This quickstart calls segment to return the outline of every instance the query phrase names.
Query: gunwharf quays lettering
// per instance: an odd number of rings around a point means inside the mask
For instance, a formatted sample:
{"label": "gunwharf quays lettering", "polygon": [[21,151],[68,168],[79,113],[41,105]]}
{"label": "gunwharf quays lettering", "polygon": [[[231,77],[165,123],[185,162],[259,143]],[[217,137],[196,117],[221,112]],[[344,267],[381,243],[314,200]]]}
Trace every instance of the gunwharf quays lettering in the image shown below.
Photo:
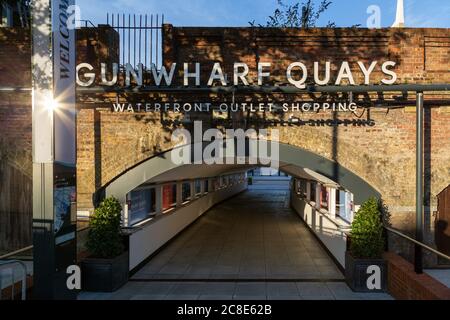
{"label": "gunwharf quays lettering", "polygon": [[[261,86],[271,77],[271,62],[258,62],[257,67],[256,79],[250,79],[249,74],[249,67],[246,63],[234,62],[231,77],[225,73],[220,63],[214,63],[206,83],[201,84],[201,64],[197,62],[190,63],[184,62],[181,68],[181,79],[184,86],[194,85],[198,86],[205,85],[209,87],[218,83],[223,86],[236,85],[248,86],[252,83]],[[305,89],[308,77],[313,75],[315,85],[326,85],[331,84],[338,85],[345,84],[356,85],[355,78],[350,62],[342,61],[332,78],[332,65],[330,61],[326,61],[323,66],[316,60],[312,65],[312,70],[308,63],[296,62],[290,63],[286,70],[285,76],[288,83],[300,89]],[[159,71],[153,63],[150,70],[144,70],[143,64],[138,64],[136,68],[129,64],[125,64],[124,71],[124,86],[131,86],[133,79],[135,86],[142,86],[145,80],[150,79],[155,86],[171,86],[178,67],[177,63],[172,63],[169,68],[162,66]],[[374,61],[368,65],[358,60],[356,64],[364,79],[364,85],[371,85],[371,74],[376,70],[380,70],[386,76],[381,80],[381,84],[392,85],[397,81],[397,74],[392,70],[397,64],[393,61],[386,61],[382,62]],[[101,86],[115,86],[119,84],[119,66],[116,62],[109,66],[105,63],[100,63]],[[92,65],[88,63],[82,63],[77,66],[77,85],[85,87],[93,86],[97,74]]]}

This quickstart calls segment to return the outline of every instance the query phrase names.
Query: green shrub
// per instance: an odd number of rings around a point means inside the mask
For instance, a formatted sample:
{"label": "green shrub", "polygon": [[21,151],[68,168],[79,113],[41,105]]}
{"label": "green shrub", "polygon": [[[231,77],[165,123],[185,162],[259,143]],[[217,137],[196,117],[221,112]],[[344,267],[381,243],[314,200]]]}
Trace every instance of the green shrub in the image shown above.
{"label": "green shrub", "polygon": [[381,212],[379,203],[376,198],[371,198],[362,204],[360,209],[356,214],[352,225],[350,251],[355,258],[365,259],[366,258],[380,258],[384,250],[385,244]]}
{"label": "green shrub", "polygon": [[120,222],[121,224],[121,206],[118,200],[113,197],[111,197],[104,200],[99,207],[95,209],[95,213],[91,217],[87,243],[86,244],[88,250],[93,257],[100,258],[113,258],[119,255],[123,252],[124,248],[122,240]]}

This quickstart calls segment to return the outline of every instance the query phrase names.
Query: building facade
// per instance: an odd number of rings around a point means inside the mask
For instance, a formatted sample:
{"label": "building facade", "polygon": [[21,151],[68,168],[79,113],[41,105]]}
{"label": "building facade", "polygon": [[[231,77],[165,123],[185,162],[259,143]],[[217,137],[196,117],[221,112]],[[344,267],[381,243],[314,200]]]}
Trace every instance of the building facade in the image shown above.
{"label": "building facade", "polygon": [[[80,215],[89,215],[105,187],[124,173],[156,155],[166,152],[175,146],[169,136],[179,126],[191,127],[194,120],[202,120],[204,128],[220,126],[227,127],[279,129],[281,143],[311,153],[336,164],[337,171],[342,167],[361,179],[381,195],[392,226],[411,234],[415,226],[415,92],[396,92],[381,94],[295,94],[264,92],[231,93],[227,92],[153,92],[131,91],[93,92],[79,90],[77,96],[77,204]],[[172,63],[200,62],[201,83],[206,83],[214,63],[219,61],[228,80],[232,78],[233,62],[246,63],[249,68],[249,77],[256,85],[258,62],[271,63],[271,77],[264,85],[286,84],[285,73],[290,62],[303,61],[311,71],[315,62],[331,62],[330,84],[335,81],[342,61],[348,61],[356,84],[364,84],[365,78],[358,66],[357,61],[369,65],[374,61],[395,61],[396,84],[434,84],[450,82],[450,29],[312,29],[306,30],[259,28],[188,28],[163,25],[162,64],[169,68]],[[0,226],[9,230],[22,230],[20,240],[12,244],[10,231],[1,232],[6,247],[19,247],[31,242],[31,194],[24,189],[13,198],[8,194],[18,182],[31,186],[31,98],[29,92],[4,92],[0,93],[0,109],[2,184],[0,195],[2,205]],[[450,182],[450,102],[447,95],[440,93],[426,93],[425,98],[425,182],[426,242],[433,245],[438,195]],[[115,103],[196,102],[209,101],[258,103],[270,101],[276,103],[352,101],[361,106],[356,112],[323,110],[315,112],[293,111],[275,113],[261,112],[231,114],[194,112],[187,114],[129,111],[116,113],[111,106]],[[6,87],[31,87],[29,30],[17,28],[0,29],[0,85]],[[112,63],[120,60],[120,35],[113,28],[102,26],[98,28],[83,28],[77,31],[77,63],[89,62],[97,71],[96,82],[100,81],[99,71],[103,62],[110,68]],[[378,64],[371,75],[369,82],[379,84],[385,75]],[[408,256],[412,249],[392,238],[392,248]],[[152,85],[148,71],[144,83]],[[429,257],[429,264],[435,263],[436,257]],[[312,71],[306,81],[313,82]],[[175,73],[181,80],[180,67]],[[220,119],[229,120],[224,126]]]}

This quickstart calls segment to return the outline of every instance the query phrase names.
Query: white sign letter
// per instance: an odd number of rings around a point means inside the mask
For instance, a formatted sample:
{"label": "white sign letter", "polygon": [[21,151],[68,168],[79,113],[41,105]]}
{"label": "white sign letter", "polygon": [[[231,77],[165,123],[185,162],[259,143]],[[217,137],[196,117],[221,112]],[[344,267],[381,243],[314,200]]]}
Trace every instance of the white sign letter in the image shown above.
{"label": "white sign letter", "polygon": [[[304,83],[306,82],[307,76],[307,69],[305,65],[303,63],[299,62],[295,62],[293,63],[292,63],[288,66],[286,74],[288,82],[300,89],[304,89],[306,87]],[[302,69],[302,78],[299,80],[294,80],[292,77],[292,69],[298,67]]]}

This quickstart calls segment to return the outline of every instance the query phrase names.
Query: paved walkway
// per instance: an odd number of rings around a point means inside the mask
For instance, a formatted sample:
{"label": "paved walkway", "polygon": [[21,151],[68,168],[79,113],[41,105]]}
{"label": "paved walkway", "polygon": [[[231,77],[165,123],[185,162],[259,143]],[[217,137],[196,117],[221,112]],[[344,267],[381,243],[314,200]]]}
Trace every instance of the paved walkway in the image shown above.
{"label": "paved walkway", "polygon": [[386,300],[393,299],[387,294],[377,294],[373,293],[369,294],[352,292],[344,282],[225,282],[178,282],[174,281],[168,282],[136,282],[130,281],[124,287],[113,293],[92,293],[84,292],[79,295],[79,299],[84,300],[174,300],[293,300]]}
{"label": "paved walkway", "polygon": [[344,277],[332,260],[296,214],[288,206],[288,188],[286,184],[263,185],[257,183],[247,191],[215,207],[172,241],[147,264],[134,275],[129,283],[115,293],[81,293],[80,299],[260,299],[389,299],[390,295],[380,294],[358,294],[351,291],[343,281]]}
{"label": "paved walkway", "polygon": [[443,284],[449,288],[450,288],[450,269],[426,269],[424,271],[435,279]]}

